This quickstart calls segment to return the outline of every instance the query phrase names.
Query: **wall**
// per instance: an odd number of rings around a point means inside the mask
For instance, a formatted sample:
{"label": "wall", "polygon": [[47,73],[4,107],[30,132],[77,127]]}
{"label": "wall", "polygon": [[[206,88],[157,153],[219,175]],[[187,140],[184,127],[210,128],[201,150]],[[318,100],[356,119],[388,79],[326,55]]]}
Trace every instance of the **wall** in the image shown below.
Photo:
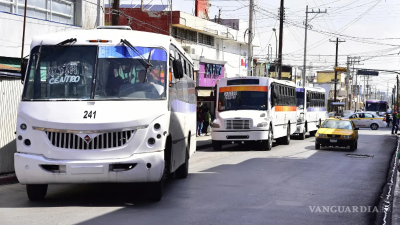
{"label": "wall", "polygon": [[20,79],[1,77],[0,75],[0,142],[0,174],[5,173],[14,172],[14,164],[13,155],[16,150],[15,135],[16,125],[17,111],[19,100],[20,100],[23,86],[22,85]]}

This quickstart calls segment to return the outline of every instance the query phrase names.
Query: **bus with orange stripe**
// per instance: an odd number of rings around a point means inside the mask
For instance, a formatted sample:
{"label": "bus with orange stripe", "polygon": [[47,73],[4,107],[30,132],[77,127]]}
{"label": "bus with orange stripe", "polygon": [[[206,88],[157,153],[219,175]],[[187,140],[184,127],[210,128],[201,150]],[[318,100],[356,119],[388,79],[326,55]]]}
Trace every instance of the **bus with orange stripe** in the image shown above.
{"label": "bus with orange stripe", "polygon": [[215,150],[221,149],[224,143],[258,143],[262,150],[271,150],[272,146],[272,142],[276,139],[280,143],[288,145],[290,142],[290,137],[296,129],[296,91],[295,83],[291,81],[278,80],[265,77],[237,77],[233,78],[223,78],[218,81],[216,89],[216,95],[217,107],[214,120],[212,124],[212,145]]}
{"label": "bus with orange stripe", "polygon": [[317,125],[321,125],[325,121],[327,109],[326,105],[325,94],[325,89],[320,87],[307,87],[303,88],[296,88],[296,103],[298,115],[297,116],[297,125],[296,129],[295,134],[299,136],[301,140],[304,140],[307,132],[310,136],[314,136],[317,130],[318,130]]}

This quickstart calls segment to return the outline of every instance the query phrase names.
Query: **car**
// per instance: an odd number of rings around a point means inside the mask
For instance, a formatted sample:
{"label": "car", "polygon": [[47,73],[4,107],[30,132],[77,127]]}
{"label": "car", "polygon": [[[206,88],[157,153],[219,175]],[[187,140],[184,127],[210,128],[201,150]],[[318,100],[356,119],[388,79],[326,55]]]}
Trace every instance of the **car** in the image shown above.
{"label": "car", "polygon": [[357,127],[364,128],[370,128],[373,130],[378,130],[380,126],[381,127],[386,127],[386,124],[385,118],[377,115],[373,115],[372,113],[362,112],[357,112],[342,118],[351,120]]}
{"label": "car", "polygon": [[319,149],[322,147],[349,147],[353,151],[357,149],[358,137],[358,132],[359,128],[355,126],[351,120],[345,119],[334,119],[328,118],[330,119],[325,120],[321,126],[316,126],[319,128],[315,136],[316,137],[315,142],[315,149]]}

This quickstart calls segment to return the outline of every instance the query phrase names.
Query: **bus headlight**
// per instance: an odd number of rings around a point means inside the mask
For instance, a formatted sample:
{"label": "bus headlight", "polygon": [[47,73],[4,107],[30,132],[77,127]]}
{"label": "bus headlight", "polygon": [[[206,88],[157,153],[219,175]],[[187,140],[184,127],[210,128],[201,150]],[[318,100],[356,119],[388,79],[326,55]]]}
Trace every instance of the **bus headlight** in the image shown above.
{"label": "bus headlight", "polygon": [[212,123],[211,126],[213,128],[220,128],[220,125],[217,123]]}
{"label": "bus headlight", "polygon": [[257,127],[267,127],[268,125],[268,123],[266,122],[261,122],[263,123],[259,123],[258,122]]}

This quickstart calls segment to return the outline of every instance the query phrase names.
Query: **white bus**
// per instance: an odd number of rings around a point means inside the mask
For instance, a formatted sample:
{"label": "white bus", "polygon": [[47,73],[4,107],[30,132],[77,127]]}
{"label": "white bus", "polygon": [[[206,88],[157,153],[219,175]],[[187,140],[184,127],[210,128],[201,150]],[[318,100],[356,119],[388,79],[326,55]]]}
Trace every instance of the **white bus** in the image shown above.
{"label": "white bus", "polygon": [[310,87],[306,87],[304,88],[296,88],[296,102],[298,116],[297,119],[297,127],[295,133],[297,135],[299,135],[300,139],[304,140],[307,132],[309,132],[310,136],[314,136],[317,130],[318,130],[317,125],[321,125],[325,121],[327,109],[326,105],[325,96],[325,89],[318,87],[314,88]]}
{"label": "white bus", "polygon": [[121,29],[109,29],[83,30],[50,34],[33,38],[29,63],[23,66],[24,91],[19,105],[16,136],[17,140],[17,152],[14,157],[16,174],[20,183],[25,184],[29,200],[38,201],[45,197],[48,184],[71,183],[125,183],[148,182],[150,187],[152,200],[157,201],[161,200],[164,178],[173,174],[179,178],[185,178],[188,174],[189,157],[194,153],[196,144],[196,101],[193,77],[193,63],[173,37],[158,34]]}
{"label": "white bus", "polygon": [[224,142],[238,142],[240,143],[257,141],[261,146],[263,150],[270,150],[274,139],[278,140],[282,143],[288,145],[290,142],[290,135],[296,130],[296,113],[295,84],[290,81],[276,80],[271,78],[261,77],[239,77],[235,78],[225,78],[218,81],[217,86],[217,99],[218,104],[215,119],[212,124],[212,145],[215,150],[219,150]]}

